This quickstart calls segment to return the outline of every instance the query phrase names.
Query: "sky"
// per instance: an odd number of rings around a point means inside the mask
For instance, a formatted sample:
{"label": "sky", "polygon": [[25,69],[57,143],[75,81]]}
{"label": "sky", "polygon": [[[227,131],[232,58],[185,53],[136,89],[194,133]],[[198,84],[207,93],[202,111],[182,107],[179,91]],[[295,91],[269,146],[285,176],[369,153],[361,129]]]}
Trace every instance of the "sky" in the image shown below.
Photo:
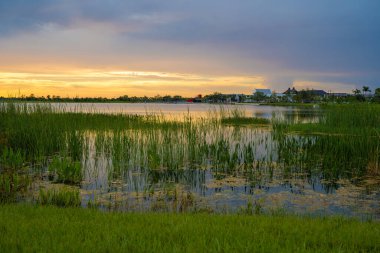
{"label": "sky", "polygon": [[122,95],[137,96],[173,95],[192,96],[217,92],[250,94],[256,88],[269,88],[281,93],[289,87],[322,89],[333,92],[350,92],[354,89],[368,86],[373,90],[380,86],[380,1],[376,0],[209,0],[0,0],[0,96],[34,95],[87,96],[117,97]]}

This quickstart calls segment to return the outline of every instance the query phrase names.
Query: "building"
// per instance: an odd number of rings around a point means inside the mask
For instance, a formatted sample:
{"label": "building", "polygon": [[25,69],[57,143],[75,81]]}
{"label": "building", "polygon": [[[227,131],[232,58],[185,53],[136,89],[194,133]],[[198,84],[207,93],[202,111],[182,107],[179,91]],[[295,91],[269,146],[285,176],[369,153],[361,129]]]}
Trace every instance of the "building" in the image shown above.
{"label": "building", "polygon": [[324,97],[328,95],[328,93],[323,90],[313,90],[315,89],[308,91],[314,96]]}
{"label": "building", "polygon": [[282,93],[286,95],[291,95],[291,96],[299,94],[298,93],[298,92],[293,86],[292,90],[291,88],[289,88],[284,92]]}
{"label": "building", "polygon": [[242,94],[224,94],[225,98],[226,96],[227,102],[239,102],[237,103],[245,101],[246,95]]}
{"label": "building", "polygon": [[350,95],[347,93],[329,93],[328,95],[331,97],[347,97]]}
{"label": "building", "polygon": [[261,93],[265,96],[267,97],[271,97],[272,95],[272,91],[269,89],[255,89],[253,93],[254,96],[256,93]]}

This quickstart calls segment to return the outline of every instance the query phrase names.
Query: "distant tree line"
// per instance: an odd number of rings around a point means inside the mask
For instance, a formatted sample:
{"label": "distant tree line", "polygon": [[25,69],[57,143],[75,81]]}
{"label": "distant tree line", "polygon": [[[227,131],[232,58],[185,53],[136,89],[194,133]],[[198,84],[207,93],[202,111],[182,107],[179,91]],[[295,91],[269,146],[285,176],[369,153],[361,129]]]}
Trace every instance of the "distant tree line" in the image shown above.
{"label": "distant tree line", "polygon": [[184,102],[189,99],[178,95],[172,96],[167,95],[163,96],[157,95],[153,97],[149,97],[145,96],[141,97],[124,95],[116,98],[96,97],[64,97],[52,95],[42,96],[35,96],[33,93],[27,96],[23,95],[19,97],[10,97],[6,98],[4,97],[0,97],[1,99],[6,100],[15,100],[32,102],[36,101],[37,102],[121,102],[138,103],[147,102],[145,103],[152,102],[160,102],[171,103]]}
{"label": "distant tree line", "polygon": [[352,94],[347,94],[347,96],[336,96],[333,94],[322,95],[315,93],[315,90],[299,90],[296,94],[279,96],[278,94],[274,93],[269,97],[260,92],[257,92],[253,95],[244,95],[240,94],[236,95],[232,94],[224,94],[217,92],[202,97],[201,94],[194,98],[188,97],[183,97],[179,95],[172,96],[168,95],[163,96],[157,95],[153,97],[145,96],[141,97],[124,95],[116,98],[96,97],[63,97],[54,95],[40,96],[35,96],[33,93],[27,96],[23,95],[18,97],[0,97],[1,100],[12,100],[32,102],[88,102],[92,103],[101,102],[114,102],[137,103],[168,103],[195,102],[221,103],[240,102],[267,102],[271,103],[282,102],[296,102],[300,103],[317,102],[373,102],[380,103],[380,88],[376,88],[373,95],[370,95],[372,92],[368,86],[363,86],[363,89],[354,89]]}
{"label": "distant tree line", "polygon": [[338,93],[327,93],[323,91],[317,90],[312,90],[306,89],[300,90],[295,93],[291,94],[281,94],[281,95],[274,93],[270,96],[266,96],[261,92],[256,92],[252,97],[253,102],[263,102],[267,103],[286,102],[306,103],[325,102],[336,102],[341,103],[348,102],[373,102],[380,103],[380,88],[376,88],[373,95],[372,92],[368,86],[363,86],[362,90],[358,89],[353,89],[352,94]]}

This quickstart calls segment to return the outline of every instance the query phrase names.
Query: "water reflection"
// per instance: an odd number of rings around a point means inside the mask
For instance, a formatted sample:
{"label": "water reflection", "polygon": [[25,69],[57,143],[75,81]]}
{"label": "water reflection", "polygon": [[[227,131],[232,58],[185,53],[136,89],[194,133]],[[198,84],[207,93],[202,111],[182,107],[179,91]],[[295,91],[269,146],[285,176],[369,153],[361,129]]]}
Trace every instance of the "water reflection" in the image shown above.
{"label": "water reflection", "polygon": [[156,114],[158,113],[167,116],[181,117],[188,114],[194,117],[208,117],[210,113],[224,111],[231,111],[237,109],[244,111],[247,117],[272,118],[274,115],[280,119],[304,122],[308,122],[316,120],[320,115],[320,107],[302,107],[264,106],[255,104],[219,105],[215,104],[191,103],[168,104],[162,103],[80,103],[51,103],[52,107],[61,110],[73,112],[92,112],[114,114],[114,113],[131,114],[143,115],[150,114]]}
{"label": "water reflection", "polygon": [[324,166],[342,166],[356,163],[355,158],[343,160],[335,159],[333,164],[330,160],[321,160],[325,145],[330,142],[330,137],[317,136],[277,135],[270,129],[266,128],[234,127],[219,127],[204,128],[175,132],[156,129],[147,131],[138,130],[119,133],[87,133],[87,149],[83,158],[85,176],[82,191],[85,206],[88,201],[96,201],[103,208],[144,211],[149,210],[157,211],[203,210],[218,212],[237,212],[251,203],[262,206],[263,211],[282,209],[292,212],[322,214],[339,214],[362,217],[368,215],[376,219],[380,219],[379,210],[380,191],[379,184],[375,184],[370,188],[360,180],[352,180],[352,172],[346,174],[344,170],[340,170],[338,175],[324,169]]}

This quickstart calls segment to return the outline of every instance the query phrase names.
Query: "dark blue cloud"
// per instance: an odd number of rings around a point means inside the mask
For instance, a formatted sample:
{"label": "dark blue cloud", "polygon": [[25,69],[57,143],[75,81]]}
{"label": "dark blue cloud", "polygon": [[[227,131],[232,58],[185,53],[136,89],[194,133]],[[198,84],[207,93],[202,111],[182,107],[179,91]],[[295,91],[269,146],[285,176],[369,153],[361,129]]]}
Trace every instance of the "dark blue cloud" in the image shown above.
{"label": "dark blue cloud", "polygon": [[174,40],[184,43],[208,42],[217,45],[223,45],[232,50],[242,50],[250,57],[275,61],[288,67],[303,70],[328,71],[333,69],[338,72],[359,70],[364,68],[368,71],[375,71],[380,69],[380,63],[377,59],[380,54],[380,16],[378,12],[380,8],[380,1],[325,1],[283,1],[274,3],[270,1],[243,1],[230,7],[230,1],[218,1],[218,4],[210,4],[197,5],[194,12],[185,19],[139,35],[151,39]]}
{"label": "dark blue cloud", "polygon": [[31,1],[25,0],[13,0],[11,1],[0,1],[0,36],[6,36],[10,34],[27,31],[33,31],[43,24],[47,23],[66,24],[69,22],[70,18],[66,13],[62,13],[58,11],[54,11],[54,5],[52,5],[52,1],[46,0],[35,0]]}

